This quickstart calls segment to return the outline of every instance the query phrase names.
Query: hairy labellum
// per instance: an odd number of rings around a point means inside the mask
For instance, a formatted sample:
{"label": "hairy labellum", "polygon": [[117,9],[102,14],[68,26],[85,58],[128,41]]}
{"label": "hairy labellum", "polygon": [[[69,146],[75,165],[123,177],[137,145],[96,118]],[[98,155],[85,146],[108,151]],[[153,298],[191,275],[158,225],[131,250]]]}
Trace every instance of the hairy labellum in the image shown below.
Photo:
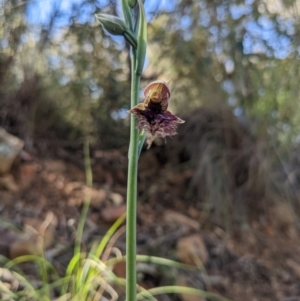
{"label": "hairy labellum", "polygon": [[131,109],[129,112],[133,114],[137,117],[137,126],[140,131],[144,130],[149,133],[151,137],[148,141],[148,149],[152,143],[156,136],[159,136],[163,138],[176,135],[177,125],[180,123],[184,123],[184,121],[167,110],[168,106],[168,101],[171,95],[170,89],[167,84],[163,81],[156,81],[151,83],[145,88],[144,93],[145,98],[143,103],[141,103]]}

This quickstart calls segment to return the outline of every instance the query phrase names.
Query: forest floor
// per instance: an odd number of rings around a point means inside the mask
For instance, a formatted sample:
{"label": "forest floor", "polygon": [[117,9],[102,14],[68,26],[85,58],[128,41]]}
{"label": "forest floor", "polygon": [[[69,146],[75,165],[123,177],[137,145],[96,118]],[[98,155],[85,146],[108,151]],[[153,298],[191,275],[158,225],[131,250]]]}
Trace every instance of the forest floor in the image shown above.
{"label": "forest floor", "polygon": [[[169,284],[185,285],[207,290],[236,301],[300,301],[300,239],[296,228],[293,223],[287,216],[285,206],[275,209],[281,213],[273,216],[279,220],[280,229],[272,224],[266,224],[262,227],[254,222],[244,229],[237,229],[230,234],[217,226],[205,227],[206,217],[196,206],[184,204],[180,199],[174,199],[171,207],[169,202],[164,202],[155,185],[151,187],[150,192],[145,196],[140,191],[140,200],[138,206],[138,253],[162,257],[193,265],[197,264],[206,268],[195,271],[181,270],[146,269],[141,271],[140,284],[147,288]],[[126,157],[117,152],[95,152],[92,157],[93,175],[93,188],[86,187],[82,160],[60,160],[35,158],[26,162],[19,162],[8,176],[1,178],[1,193],[0,253],[12,259],[25,254],[33,254],[36,250],[36,236],[43,234],[47,257],[62,274],[73,254],[74,239],[78,222],[86,193],[91,194],[91,204],[87,217],[82,241],[84,248],[89,249],[94,241],[101,239],[115,220],[125,212],[126,178]],[[115,245],[123,255],[125,251],[125,231],[124,226],[119,232]],[[205,300],[185,295],[181,296],[163,295],[158,300],[181,300],[186,301]],[[114,270],[118,276],[124,277],[124,265],[118,265]],[[145,163],[141,163],[140,181],[146,172]],[[151,162],[148,154],[147,163]]]}

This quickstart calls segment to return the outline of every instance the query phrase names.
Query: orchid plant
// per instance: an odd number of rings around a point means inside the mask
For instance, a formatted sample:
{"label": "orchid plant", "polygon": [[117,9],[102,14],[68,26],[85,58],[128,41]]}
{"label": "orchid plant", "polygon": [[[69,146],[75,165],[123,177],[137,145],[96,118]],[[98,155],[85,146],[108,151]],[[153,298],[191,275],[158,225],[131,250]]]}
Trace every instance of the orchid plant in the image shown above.
{"label": "orchid plant", "polygon": [[[145,59],[147,42],[147,25],[144,7],[144,1],[140,0],[121,0],[124,20],[118,17],[107,14],[101,13],[96,16],[103,28],[113,35],[120,35],[124,37],[131,46],[131,102],[130,143],[128,157],[127,209],[126,236],[126,301],[136,301],[136,218],[137,196],[137,175],[138,159],[147,134],[149,135],[148,144],[149,149],[155,137],[159,136],[164,138],[168,136],[172,136],[176,134],[177,124],[185,122],[168,111],[168,101],[171,95],[170,89],[165,81],[156,81],[149,84],[144,91],[144,102],[138,103],[140,85],[140,81]],[[136,7],[138,8],[137,13],[134,12]]]}

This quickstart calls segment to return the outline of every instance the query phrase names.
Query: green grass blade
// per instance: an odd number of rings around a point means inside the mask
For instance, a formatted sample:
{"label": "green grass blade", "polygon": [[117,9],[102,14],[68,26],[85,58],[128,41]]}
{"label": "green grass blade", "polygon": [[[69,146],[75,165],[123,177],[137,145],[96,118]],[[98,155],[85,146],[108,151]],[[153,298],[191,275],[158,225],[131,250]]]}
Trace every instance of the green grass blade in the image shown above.
{"label": "green grass blade", "polygon": [[[168,294],[185,294],[203,297],[209,300],[213,300],[228,301],[233,301],[231,300],[213,293],[208,292],[201,290],[189,287],[177,286],[164,286],[162,287],[158,287],[147,290],[149,291],[147,292],[153,295]],[[145,292],[143,291],[137,294],[137,300],[143,300],[146,296]]]}

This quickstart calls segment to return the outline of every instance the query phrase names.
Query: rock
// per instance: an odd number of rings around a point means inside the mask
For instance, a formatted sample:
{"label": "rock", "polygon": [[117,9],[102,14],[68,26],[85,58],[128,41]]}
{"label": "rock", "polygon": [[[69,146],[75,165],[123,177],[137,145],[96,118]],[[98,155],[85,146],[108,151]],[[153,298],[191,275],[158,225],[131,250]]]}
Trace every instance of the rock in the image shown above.
{"label": "rock", "polygon": [[98,208],[107,197],[108,194],[106,190],[101,188],[98,189],[89,187],[79,182],[69,182],[71,183],[67,183],[63,189],[63,192],[69,197],[68,202],[70,205],[74,206],[78,206],[82,204],[87,196],[91,197],[90,198],[90,203],[91,207]]}
{"label": "rock", "polygon": [[19,188],[14,178],[11,174],[9,174],[2,177],[0,177],[0,187],[5,189],[11,192],[15,193],[19,191]]}
{"label": "rock", "polygon": [[200,223],[182,214],[178,213],[174,211],[168,210],[164,215],[164,221],[169,224],[181,226],[185,226],[191,229],[195,230],[199,230],[200,228]]}
{"label": "rock", "polygon": [[124,202],[124,198],[121,194],[113,192],[112,191],[109,195],[109,197],[112,201],[115,204],[113,205],[119,206]]}
{"label": "rock", "polygon": [[298,278],[300,279],[300,264],[291,259],[287,259],[286,263]]}
{"label": "rock", "polygon": [[113,270],[113,271],[116,276],[120,278],[126,278],[126,261],[120,261],[115,264],[114,263]]}
{"label": "rock", "polygon": [[24,232],[10,245],[9,250],[9,258],[12,259],[25,255],[41,255],[42,252],[53,244],[55,240],[55,231],[58,221],[56,216],[52,212],[48,212],[44,220],[35,218],[28,218],[24,219]]}
{"label": "rock", "polygon": [[108,207],[102,210],[101,212],[101,216],[104,221],[108,223],[112,223],[116,221],[122,214],[126,212],[126,206],[125,204],[117,207]]}
{"label": "rock", "polygon": [[82,190],[82,185],[83,187],[82,183],[78,182],[70,182],[66,184],[63,190],[64,193],[68,196],[72,194],[75,190]]}
{"label": "rock", "polygon": [[91,188],[86,186],[84,189],[85,196],[90,195],[91,199],[90,205],[93,207],[99,207],[99,206],[107,197],[107,191],[103,189],[99,189]]}
{"label": "rock", "polygon": [[19,154],[24,146],[24,142],[18,138],[8,133],[2,128],[0,126],[0,175],[2,175],[9,172],[12,166],[12,165],[16,158]]}
{"label": "rock", "polygon": [[49,160],[44,163],[45,169],[49,172],[62,173],[66,171],[67,169],[65,162],[61,160]]}
{"label": "rock", "polygon": [[188,264],[199,266],[204,265],[207,263],[208,259],[208,254],[207,249],[201,235],[197,234],[193,234],[182,238],[178,240],[177,244],[176,251],[177,256],[181,262]]}
{"label": "rock", "polygon": [[200,211],[193,206],[189,206],[187,210],[188,213],[190,217],[194,218],[192,219],[200,220],[201,216],[201,211]]}
{"label": "rock", "polygon": [[25,163],[27,164],[23,164],[20,166],[19,177],[19,185],[21,189],[25,189],[30,187],[34,180],[36,175],[37,169],[37,165],[32,163]]}
{"label": "rock", "polygon": [[290,239],[294,239],[298,236],[297,232],[296,225],[295,215],[290,205],[286,203],[279,203],[270,210],[271,214],[270,219],[272,222],[272,224],[276,230],[287,235]]}

